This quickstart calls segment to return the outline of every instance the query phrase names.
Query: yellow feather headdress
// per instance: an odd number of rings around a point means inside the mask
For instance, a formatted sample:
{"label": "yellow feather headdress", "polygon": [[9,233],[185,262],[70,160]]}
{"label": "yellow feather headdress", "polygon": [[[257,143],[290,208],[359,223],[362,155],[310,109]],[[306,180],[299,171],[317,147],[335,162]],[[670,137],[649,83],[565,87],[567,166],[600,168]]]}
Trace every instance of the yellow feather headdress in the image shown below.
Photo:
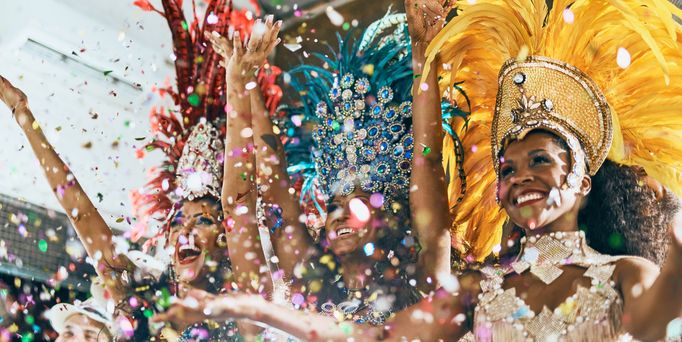
{"label": "yellow feather headdress", "polygon": [[[490,145],[498,91],[503,81],[500,72],[504,64],[521,64],[544,58],[552,62],[562,62],[593,83],[606,101],[601,113],[610,112],[602,126],[600,136],[610,138],[590,153],[586,138],[577,136],[587,153],[588,169],[592,160],[592,175],[606,156],[612,161],[626,165],[638,165],[678,196],[682,196],[682,29],[672,15],[682,17],[682,11],[665,0],[556,0],[551,11],[544,0],[478,0],[469,4],[460,4],[461,11],[433,40],[427,51],[427,67],[438,53],[442,62],[437,71],[441,77],[441,89],[449,90],[455,82],[460,82],[471,103],[471,114],[468,122],[452,122],[453,128],[458,129],[465,151],[463,164],[466,176],[466,196],[459,204],[455,203],[463,185],[456,179],[448,185],[455,217],[453,231],[459,240],[467,242],[469,254],[481,261],[501,241],[501,231],[506,215],[496,202],[495,152],[500,148]],[[444,155],[444,165],[453,175],[457,164],[456,155]],[[453,141],[446,138],[443,151],[452,151]],[[459,100],[460,94],[452,92],[453,100]],[[492,139],[494,144],[502,143],[497,137]],[[563,104],[571,106],[570,96]],[[572,108],[561,108],[567,114]]]}

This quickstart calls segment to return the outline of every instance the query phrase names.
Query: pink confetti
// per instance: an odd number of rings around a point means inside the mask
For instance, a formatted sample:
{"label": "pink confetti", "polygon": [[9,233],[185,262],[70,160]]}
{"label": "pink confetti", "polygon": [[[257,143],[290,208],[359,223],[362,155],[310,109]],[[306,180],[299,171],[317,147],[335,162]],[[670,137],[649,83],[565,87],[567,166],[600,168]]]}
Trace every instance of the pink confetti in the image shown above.
{"label": "pink confetti", "polygon": [[370,210],[361,199],[353,198],[349,203],[349,207],[352,215],[358,220],[362,223],[364,223],[368,221],[370,217]]}

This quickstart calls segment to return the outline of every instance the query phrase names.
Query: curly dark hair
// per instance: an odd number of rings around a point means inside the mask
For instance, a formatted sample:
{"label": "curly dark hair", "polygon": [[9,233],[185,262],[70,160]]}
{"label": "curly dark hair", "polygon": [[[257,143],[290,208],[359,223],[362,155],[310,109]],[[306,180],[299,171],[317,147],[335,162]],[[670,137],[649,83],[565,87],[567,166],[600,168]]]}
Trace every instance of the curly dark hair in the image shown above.
{"label": "curly dark hair", "polygon": [[[679,208],[679,200],[669,191],[664,191],[663,197],[658,199],[655,190],[643,183],[645,174],[641,168],[622,165],[606,159],[592,179],[592,190],[586,198],[578,217],[579,229],[585,231],[589,246],[603,254],[640,256],[650,260],[660,266],[664,261],[667,254],[669,239],[668,230]],[[508,261],[520,252],[518,244],[512,248],[503,251],[499,259]],[[546,130],[538,130],[540,132],[552,135],[554,142],[565,150],[570,151],[566,142],[554,133]],[[524,230],[514,225],[508,238],[515,241],[524,235]]]}
{"label": "curly dark hair", "polygon": [[590,246],[601,253],[613,255],[634,255],[644,257],[660,265],[664,262],[667,253],[669,242],[668,230],[679,207],[679,200],[669,191],[664,191],[663,197],[658,199],[655,191],[643,183],[643,171],[635,167],[626,166],[607,160],[592,178],[592,188],[585,205],[579,214],[580,229],[585,231]]}

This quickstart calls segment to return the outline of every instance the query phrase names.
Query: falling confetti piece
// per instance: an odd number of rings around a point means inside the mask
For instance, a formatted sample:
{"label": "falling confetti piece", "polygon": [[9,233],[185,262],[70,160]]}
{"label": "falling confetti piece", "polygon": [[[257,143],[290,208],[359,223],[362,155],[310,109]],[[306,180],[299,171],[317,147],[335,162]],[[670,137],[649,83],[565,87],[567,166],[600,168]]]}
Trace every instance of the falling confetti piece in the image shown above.
{"label": "falling confetti piece", "polygon": [[384,200],[384,196],[380,193],[375,193],[370,196],[370,204],[375,208],[380,208],[383,206]]}
{"label": "falling confetti piece", "polygon": [[370,218],[370,211],[363,201],[357,198],[352,198],[349,203],[349,208],[353,216],[358,220],[363,223],[367,222]]}
{"label": "falling confetti piece", "polygon": [[293,52],[297,51],[302,48],[302,45],[300,44],[283,44],[284,47],[289,50]]}
{"label": "falling confetti piece", "polygon": [[431,153],[431,148],[427,146],[423,146],[423,148],[422,152],[423,156],[426,156]]}
{"label": "falling confetti piece", "polygon": [[113,70],[107,70],[103,72],[104,76],[107,76],[113,72]]}
{"label": "falling confetti piece", "polygon": [[368,75],[368,76],[372,76],[374,72],[374,64],[367,64],[362,67],[362,72]]}
{"label": "falling confetti piece", "polygon": [[207,23],[212,25],[217,24],[219,19],[217,15],[215,15],[212,11],[207,18],[206,21]]}
{"label": "falling confetti piece", "polygon": [[574,22],[574,15],[570,8],[566,8],[563,12],[563,19],[566,23],[571,24]]}
{"label": "falling confetti piece", "polygon": [[617,63],[620,68],[625,69],[629,66],[631,62],[631,58],[630,54],[627,49],[623,48],[624,47],[619,47],[617,51]]}
{"label": "falling confetti piece", "polygon": [[199,106],[200,102],[200,98],[198,94],[194,93],[193,93],[187,97],[187,100],[190,105],[194,107],[195,107]]}
{"label": "falling confetti piece", "polygon": [[38,244],[39,250],[44,253],[46,252],[48,248],[48,244],[47,241],[41,239]]}
{"label": "falling confetti piece", "polygon": [[375,249],[373,243],[368,243],[364,245],[363,249],[366,256],[372,256],[374,253]]}
{"label": "falling confetti piece", "polygon": [[331,23],[335,26],[339,26],[343,25],[344,21],[344,19],[342,15],[338,12],[331,6],[328,6],[325,12],[329,19]]}
{"label": "falling confetti piece", "polygon": [[257,87],[257,83],[253,81],[249,82],[245,85],[246,90],[252,90],[256,88]]}

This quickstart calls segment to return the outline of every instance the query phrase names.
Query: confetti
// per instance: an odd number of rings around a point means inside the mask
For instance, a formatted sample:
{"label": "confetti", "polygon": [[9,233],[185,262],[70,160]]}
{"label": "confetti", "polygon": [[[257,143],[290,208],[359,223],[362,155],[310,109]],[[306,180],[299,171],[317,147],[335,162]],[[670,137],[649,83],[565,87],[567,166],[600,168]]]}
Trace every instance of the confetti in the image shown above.
{"label": "confetti", "polygon": [[367,222],[370,218],[371,213],[369,209],[362,200],[356,198],[352,198],[349,203],[349,208],[352,214],[356,219],[362,223]]}
{"label": "confetti", "polygon": [[373,255],[375,250],[374,245],[373,243],[368,243],[364,245],[363,250],[366,256],[371,256]]}
{"label": "confetti", "polygon": [[574,15],[570,8],[566,8],[563,12],[563,19],[566,23],[571,24],[574,22]]}
{"label": "confetti", "polygon": [[47,252],[48,248],[48,244],[47,241],[41,239],[38,244],[39,250],[44,253]]}
{"label": "confetti", "polygon": [[631,62],[631,58],[630,54],[627,49],[623,48],[624,47],[619,47],[617,51],[617,63],[620,68],[625,69],[629,66]]}
{"label": "confetti", "polygon": [[201,100],[200,99],[199,95],[195,93],[191,93],[187,98],[188,103],[192,106],[195,107],[199,106]]}
{"label": "confetti", "polygon": [[329,19],[331,23],[335,26],[340,26],[344,23],[344,19],[342,15],[338,12],[331,6],[328,6],[325,11],[325,12]]}
{"label": "confetti", "polygon": [[[301,49],[302,47],[302,45],[300,44],[296,44],[286,43],[282,45],[287,49],[292,52],[295,52]],[[290,75],[289,78],[290,80]],[[288,83],[290,82],[285,82]]]}

